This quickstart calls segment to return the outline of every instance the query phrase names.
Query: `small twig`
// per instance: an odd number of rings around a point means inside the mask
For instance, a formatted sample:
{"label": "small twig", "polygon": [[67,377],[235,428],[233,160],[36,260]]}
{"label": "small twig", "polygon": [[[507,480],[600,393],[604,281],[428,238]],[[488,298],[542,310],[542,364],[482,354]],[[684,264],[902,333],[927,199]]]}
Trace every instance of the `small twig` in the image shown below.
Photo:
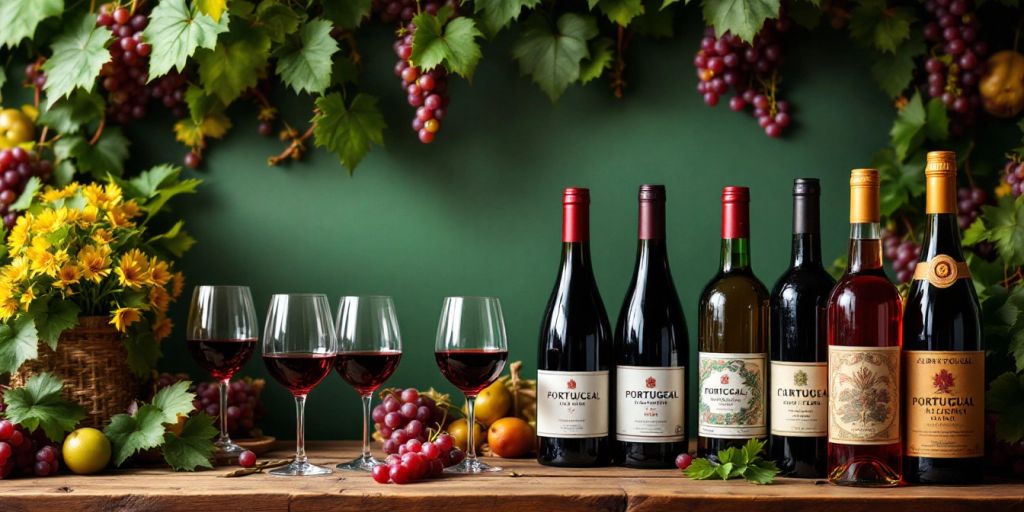
{"label": "small twig", "polygon": [[90,145],[95,145],[99,140],[105,127],[106,118],[104,114],[100,119],[98,126],[96,131],[92,137],[89,142]]}
{"label": "small twig", "polygon": [[[288,159],[294,159],[305,150],[305,143],[313,134],[315,125],[311,125],[301,136],[297,137],[292,136],[290,144],[280,153],[267,159],[268,165],[275,166]],[[290,126],[286,129],[294,133],[294,131]]]}
{"label": "small twig", "polygon": [[40,137],[37,143],[37,154],[41,154],[45,143],[46,137],[48,133],[49,126],[44,125],[40,135]]}
{"label": "small twig", "polygon": [[234,470],[226,474],[222,475],[222,477],[238,477],[245,476],[257,473],[262,473],[265,469],[269,469],[286,465],[292,462],[290,459],[277,459],[258,462],[255,466],[248,468],[242,468]]}

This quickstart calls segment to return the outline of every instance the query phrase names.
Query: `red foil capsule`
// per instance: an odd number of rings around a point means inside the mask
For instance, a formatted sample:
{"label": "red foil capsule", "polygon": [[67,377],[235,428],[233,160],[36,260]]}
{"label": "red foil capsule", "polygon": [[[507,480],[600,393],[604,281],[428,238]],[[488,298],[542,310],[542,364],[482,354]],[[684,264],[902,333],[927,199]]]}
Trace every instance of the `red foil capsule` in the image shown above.
{"label": "red foil capsule", "polygon": [[749,238],[749,203],[750,199],[749,188],[737,186],[725,186],[722,192],[722,239]]}
{"label": "red foil capsule", "polygon": [[638,236],[639,240],[665,240],[665,211],[666,193],[664,185],[650,185],[646,184],[639,187],[639,205]]}
{"label": "red foil capsule", "polygon": [[590,202],[589,189],[572,187],[564,189],[563,196],[563,242],[589,242],[589,206]]}

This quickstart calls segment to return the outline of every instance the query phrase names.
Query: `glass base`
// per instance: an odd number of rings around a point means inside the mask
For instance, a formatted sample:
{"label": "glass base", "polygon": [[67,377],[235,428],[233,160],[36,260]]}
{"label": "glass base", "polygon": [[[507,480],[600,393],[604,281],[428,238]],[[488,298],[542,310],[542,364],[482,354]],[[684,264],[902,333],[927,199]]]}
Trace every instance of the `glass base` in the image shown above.
{"label": "glass base", "polygon": [[304,461],[293,461],[291,464],[269,471],[268,474],[276,476],[324,476],[334,473],[330,468],[314,465]]}
{"label": "glass base", "polygon": [[216,449],[216,456],[223,457],[236,457],[247,449],[234,443],[229,438],[224,440],[218,440],[213,443]]}
{"label": "glass base", "polygon": [[481,462],[477,459],[467,459],[458,464],[444,469],[444,473],[459,474],[470,474],[496,472],[502,471],[502,467],[491,466]]}
{"label": "glass base", "polygon": [[366,458],[358,457],[348,462],[337,464],[336,468],[340,470],[369,472],[374,467],[383,463],[371,456]]}

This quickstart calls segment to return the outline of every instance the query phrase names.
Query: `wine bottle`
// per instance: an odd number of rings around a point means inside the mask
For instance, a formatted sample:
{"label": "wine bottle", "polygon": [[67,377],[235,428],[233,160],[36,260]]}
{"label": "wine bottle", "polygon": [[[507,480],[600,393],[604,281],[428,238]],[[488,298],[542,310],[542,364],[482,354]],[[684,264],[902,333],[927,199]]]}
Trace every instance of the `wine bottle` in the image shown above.
{"label": "wine bottle", "polygon": [[755,276],[751,268],[749,229],[749,188],[729,186],[722,190],[722,232],[720,269],[701,293],[698,310],[698,332],[699,354],[698,455],[714,458],[719,450],[743,445],[750,437],[766,439],[766,391],[768,335],[768,290]]}
{"label": "wine bottle", "polygon": [[818,179],[802,178],[793,181],[793,227],[791,261],[789,269],[780,277],[771,294],[770,403],[770,453],[784,475],[808,478],[824,478],[827,449],[827,408],[828,404],[827,335],[825,328],[825,306],[835,281],[825,270],[822,264],[819,217],[820,187]]}
{"label": "wine bottle", "polygon": [[847,268],[830,295],[828,303],[829,385],[828,473],[830,482],[843,485],[868,486],[895,486],[901,482],[900,398],[900,322],[902,302],[897,289],[884,273],[880,236],[879,175],[876,169],[852,170],[850,184],[851,197],[850,210],[851,233]]}
{"label": "wine bottle", "polygon": [[979,482],[984,472],[984,432],[985,354],[982,339],[980,306],[961,247],[956,208],[956,157],[952,151],[928,152],[926,167],[926,202],[927,228],[902,319],[906,432],[904,466],[904,478],[910,482],[955,484]]}
{"label": "wine bottle", "polygon": [[665,187],[660,185],[641,185],[639,192],[639,216],[637,257],[634,272],[620,312],[615,332],[615,422],[616,429],[615,460],[623,466],[641,468],[672,468],[677,455],[687,451],[687,431],[685,395],[685,370],[688,361],[689,345],[685,320],[670,270],[665,233]]}
{"label": "wine bottle", "polygon": [[596,285],[591,262],[589,239],[589,190],[584,188],[567,188],[563,196],[563,244],[560,270],[541,325],[538,360],[537,413],[538,462],[546,465],[570,467],[590,467],[610,464],[612,455],[609,415],[610,407],[611,335],[608,317]]}

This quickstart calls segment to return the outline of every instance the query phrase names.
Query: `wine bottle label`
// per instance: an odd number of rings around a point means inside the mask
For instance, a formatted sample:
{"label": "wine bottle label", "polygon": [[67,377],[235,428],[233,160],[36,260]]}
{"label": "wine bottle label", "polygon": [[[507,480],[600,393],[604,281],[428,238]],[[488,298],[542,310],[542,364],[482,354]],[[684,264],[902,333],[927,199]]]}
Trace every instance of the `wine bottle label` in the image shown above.
{"label": "wine bottle label", "polygon": [[755,354],[744,353],[734,354],[699,352],[699,432],[700,436],[734,439],[746,439],[752,437],[764,437],[766,433],[765,375],[767,355],[763,353]]}
{"label": "wine bottle label", "polygon": [[823,437],[827,435],[828,427],[828,367],[826,362],[799,362],[771,361],[770,366],[771,398],[771,431],[773,435],[796,437]]}
{"label": "wine bottle label", "polygon": [[608,409],[609,371],[579,372],[538,370],[537,391],[537,435],[542,437],[565,438],[588,438],[608,436]]}
{"label": "wine bottle label", "polygon": [[939,288],[947,288],[951,286],[959,279],[970,279],[970,270],[965,262],[959,262],[955,260],[950,256],[943,254],[939,254],[928,261],[916,263],[913,280],[926,280],[931,284]]}
{"label": "wine bottle label", "polygon": [[616,439],[621,441],[659,443],[684,441],[685,436],[684,414],[685,408],[685,376],[683,367],[659,367],[617,366],[616,371]]}
{"label": "wine bottle label", "polygon": [[905,351],[904,358],[906,375],[907,439],[907,455],[917,457],[951,458],[980,457],[984,455],[984,394],[985,390],[984,367],[985,352],[981,351]]}
{"label": "wine bottle label", "polygon": [[900,439],[899,383],[900,375],[900,347],[829,346],[829,423],[828,436],[831,443],[854,445],[880,445],[898,443]]}

